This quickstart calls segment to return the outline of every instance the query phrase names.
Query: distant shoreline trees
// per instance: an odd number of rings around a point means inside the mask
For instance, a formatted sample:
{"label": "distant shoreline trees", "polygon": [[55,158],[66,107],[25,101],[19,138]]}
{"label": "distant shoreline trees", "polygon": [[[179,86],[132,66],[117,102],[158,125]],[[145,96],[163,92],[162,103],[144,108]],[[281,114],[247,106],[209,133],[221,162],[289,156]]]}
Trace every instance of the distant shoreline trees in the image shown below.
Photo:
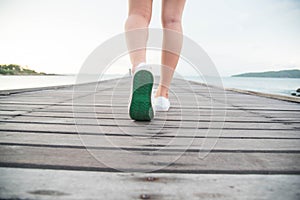
{"label": "distant shoreline trees", "polygon": [[20,65],[13,64],[9,64],[7,65],[0,65],[0,75],[54,75],[52,74],[47,74],[43,72],[37,72],[33,70],[26,68],[21,67]]}
{"label": "distant shoreline trees", "polygon": [[258,72],[244,73],[242,74],[234,75],[231,77],[262,77],[279,78],[300,78],[300,70],[295,69],[293,70],[284,70],[276,71]]}

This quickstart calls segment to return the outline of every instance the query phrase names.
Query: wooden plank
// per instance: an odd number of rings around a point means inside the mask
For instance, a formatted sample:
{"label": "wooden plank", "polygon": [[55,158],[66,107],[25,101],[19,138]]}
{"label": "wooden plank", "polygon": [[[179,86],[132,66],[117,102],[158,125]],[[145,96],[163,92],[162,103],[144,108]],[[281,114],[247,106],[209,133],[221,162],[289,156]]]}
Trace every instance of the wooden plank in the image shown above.
{"label": "wooden plank", "polygon": [[[287,118],[292,120],[293,121],[299,119],[299,115],[294,115],[288,112],[286,113],[280,112],[273,114],[256,114],[251,112],[247,112],[243,111],[235,112],[226,111],[226,118],[229,117],[258,117],[268,118],[276,120],[287,119]],[[15,109],[12,107],[9,108],[5,107],[0,109],[4,112],[9,113],[11,112],[14,113],[16,109],[20,112],[27,113],[41,112],[46,113],[44,114],[49,113],[50,116],[52,114],[51,113],[72,114],[75,112],[71,109],[67,110],[48,108],[37,108],[35,109],[23,107],[19,107]],[[188,114],[177,112],[176,110],[172,111],[172,107],[171,109],[168,113],[163,115],[174,116],[210,116],[214,115],[215,117],[219,112],[221,117],[225,115],[221,114],[225,112],[223,111],[219,111],[215,110],[213,114],[210,112],[205,112],[199,111],[187,113]],[[98,111],[95,112],[98,114],[112,114],[112,112],[116,114],[127,115],[128,115],[128,111],[125,109],[117,109],[119,108],[109,109],[105,108],[105,109]],[[77,109],[76,108],[76,113],[80,113],[77,115],[83,116],[95,113],[93,110],[93,112],[87,109],[83,109],[79,110]]]}
{"label": "wooden plank", "polygon": [[[20,105],[25,106],[35,105],[56,106],[74,106],[73,102],[68,100],[61,102],[57,99],[52,101],[43,100],[42,102],[40,98],[39,97],[38,101],[28,101],[23,99],[20,101],[15,101],[15,99],[8,99],[5,101],[1,100],[1,107],[12,106],[18,106]],[[300,111],[299,105],[291,106],[290,104],[289,106],[273,107],[268,106],[260,107],[253,107],[255,106],[250,107],[244,106],[242,107],[243,110],[252,111],[261,110],[266,111],[270,110],[271,111],[287,111],[296,112]],[[225,110],[237,110],[241,109],[241,107],[237,106],[223,105],[225,106],[216,107],[214,104],[214,107],[210,106],[198,106],[194,105],[196,106],[186,106],[182,108],[192,109],[196,109],[195,108],[203,110],[203,109],[212,110],[210,109],[220,110],[218,109]],[[111,102],[104,104],[105,103],[100,103],[88,104],[84,102],[80,104],[76,104],[77,107],[106,107],[111,106]],[[129,98],[125,98],[121,97],[117,99],[123,102],[127,103]],[[176,106],[172,106],[178,108],[177,104]],[[111,99],[106,99],[109,100]]]}
{"label": "wooden plank", "polygon": [[[254,110],[256,111],[246,110],[220,110],[216,109],[210,110],[209,109],[205,110],[197,110],[193,112],[190,110],[182,110],[175,108],[171,108],[169,112],[163,115],[196,116],[224,116],[233,117],[242,116],[240,117],[247,116],[258,116],[272,118],[295,118],[300,119],[300,112],[278,111],[263,111]],[[27,111],[33,112],[34,111],[40,112],[44,112],[75,113],[95,113],[95,112],[103,114],[109,113],[124,114],[128,114],[128,110],[124,107],[96,107],[95,109],[92,107],[76,107],[50,106],[31,106],[33,107],[27,106],[8,106],[1,108],[2,111],[9,113],[9,111],[13,112],[20,111],[18,112],[24,111],[24,113]]]}
{"label": "wooden plank", "polygon": [[45,145],[0,145],[0,167],[28,167],[44,169],[90,170],[95,171],[114,171],[118,170],[130,172],[147,172],[151,171],[179,173],[208,173],[213,174],[217,173],[230,174],[300,174],[300,153],[257,153],[235,152],[211,152],[202,159],[198,157],[198,152],[181,151],[177,152],[171,151],[159,151],[140,149],[125,149],[121,150],[111,149],[89,149],[74,147],[74,148]]}
{"label": "wooden plank", "polygon": [[[236,110],[240,109],[247,110],[269,111],[267,110],[274,111],[288,111],[295,112],[299,111],[299,106],[296,107],[292,106],[280,107],[282,106],[276,106],[270,107],[270,105],[261,105],[255,104],[251,106],[251,105],[238,106],[238,105],[234,106],[222,104],[206,102],[202,102],[198,104],[198,106],[194,103],[196,102],[194,101],[189,102],[187,101],[179,107],[179,104],[175,102],[172,102],[173,107],[178,109],[179,108],[196,109],[194,108],[205,109],[217,109]],[[27,103],[27,101],[25,101],[18,103],[1,103],[1,109],[7,107],[14,107],[12,106],[18,107],[22,106],[22,105],[26,107],[41,105],[56,106],[63,106],[62,108],[66,106],[70,106],[71,107],[73,106],[73,102],[68,100],[64,101],[62,99],[62,102],[56,101],[51,102],[49,101],[44,101],[44,103],[31,101]],[[110,99],[105,100],[100,100],[97,102],[82,101],[82,102],[74,104],[78,107],[77,105],[81,106],[92,107],[102,107],[114,105],[118,106],[122,106],[126,107],[128,100],[127,98],[122,100],[122,99],[115,98],[112,103],[114,103],[112,105]],[[195,105],[190,106],[192,105],[190,104],[195,104]]]}
{"label": "wooden plank", "polygon": [[206,121],[208,122],[199,121],[195,123],[194,121],[182,121],[179,123],[175,121],[162,121],[154,120],[151,122],[136,122],[129,119],[103,119],[95,120],[80,118],[76,118],[76,120],[71,118],[61,118],[43,117],[44,118],[37,117],[25,116],[20,116],[14,118],[0,121],[0,122],[5,123],[21,123],[44,124],[62,124],[71,125],[76,123],[78,125],[84,125],[97,126],[102,125],[111,126],[126,127],[147,126],[151,126],[154,128],[160,128],[162,127],[182,129],[182,128],[197,129],[213,129],[217,128],[232,129],[263,129],[286,130],[300,130],[300,123],[294,122],[283,123],[279,122],[258,123],[254,122],[250,122],[246,123],[242,122],[228,122]]}
{"label": "wooden plank", "polygon": [[[86,172],[82,171],[47,170],[33,169],[0,168],[0,175],[4,181],[0,181],[0,187],[2,188],[0,197],[4,199],[14,199],[19,196],[25,199],[105,199],[109,200],[116,199],[124,200],[131,199],[170,199],[174,200],[185,199],[229,199],[227,200],[236,199],[268,199],[279,200],[284,199],[288,200],[299,199],[300,179],[298,175],[239,175],[183,174],[153,173],[149,174],[133,173]],[[95,189],[96,184],[99,188]]]}
{"label": "wooden plank", "polygon": [[[75,107],[51,106],[37,106],[33,107],[19,106],[8,106],[1,108],[1,110],[6,111],[13,111],[17,110],[22,111],[29,111],[34,112],[32,111],[43,112],[55,112],[66,113],[64,112],[71,113],[103,113],[103,114],[107,113],[124,114],[128,114],[128,108],[124,106],[120,107],[121,106],[109,107],[97,107],[95,108],[91,106],[92,107]],[[182,110],[174,108],[170,108],[169,113],[168,111],[167,115],[195,116],[200,115],[206,116],[210,115],[219,116],[232,116],[256,116],[253,113],[240,110],[227,110],[229,111],[221,110],[199,110],[194,112],[191,110]],[[294,113],[287,113],[287,116],[294,117],[298,117],[298,115],[294,115]]]}
{"label": "wooden plank", "polygon": [[[258,123],[277,122],[289,122],[300,123],[300,119],[296,118],[279,118],[273,119],[275,118],[269,118],[261,116],[254,116],[250,115],[248,116],[226,116],[224,120],[228,122],[254,122]],[[175,115],[175,114],[162,113],[157,112],[155,116],[155,120],[182,121],[182,120],[187,121],[212,121],[208,116],[201,115],[197,117],[188,115],[184,116]],[[129,117],[128,113],[121,113],[117,115],[110,113],[100,113],[96,114],[90,113],[81,113],[80,116],[76,116],[76,118],[91,119],[121,119],[125,120]],[[42,118],[45,117],[50,118],[48,117],[57,118],[75,118],[73,113],[50,112],[45,112],[36,111],[28,113],[18,114],[22,116],[38,117]],[[220,116],[218,117],[214,116],[213,121],[223,121],[225,117]],[[18,116],[15,114],[10,114],[8,112],[4,114],[0,114],[2,116]]]}
{"label": "wooden plank", "polygon": [[0,115],[5,115],[14,116],[21,115],[25,113],[26,113],[26,111],[22,111],[14,110],[14,111],[0,110]]}
{"label": "wooden plank", "polygon": [[266,151],[287,151],[291,152],[294,151],[300,153],[300,139],[290,138],[292,139],[283,139],[277,138],[273,139],[267,138],[262,139],[252,138],[244,139],[246,138],[210,138],[202,137],[204,138],[184,137],[155,137],[155,138],[147,136],[141,137],[128,135],[124,134],[123,136],[109,135],[76,135],[68,134],[60,135],[48,133],[43,134],[33,133],[26,133],[26,134],[10,132],[1,132],[0,137],[0,146],[2,143],[36,144],[44,145],[73,146],[83,146],[84,143],[87,147],[108,148],[114,146],[121,148],[133,148],[156,149],[158,150],[164,148],[177,150],[189,148],[190,151],[196,151],[200,149],[205,142],[216,140],[216,144],[213,146],[213,150],[218,151],[245,151],[249,152]]}
{"label": "wooden plank", "polygon": [[195,133],[195,130],[189,129],[184,130],[184,135],[178,135],[177,132],[178,130],[170,128],[151,128],[137,127],[133,128],[129,127],[124,127],[121,129],[116,126],[81,126],[77,127],[74,125],[48,124],[22,124],[22,126],[18,123],[11,123],[7,124],[0,124],[0,131],[3,132],[7,131],[12,132],[29,133],[31,132],[41,134],[47,133],[58,134],[78,134],[78,127],[79,129],[79,133],[83,135],[117,135],[121,136],[128,132],[133,136],[148,137],[150,133],[150,135],[157,137],[199,137],[225,137],[242,138],[263,138],[300,138],[300,133],[296,130],[275,130],[239,129],[210,129],[209,131],[205,129],[198,129]]}

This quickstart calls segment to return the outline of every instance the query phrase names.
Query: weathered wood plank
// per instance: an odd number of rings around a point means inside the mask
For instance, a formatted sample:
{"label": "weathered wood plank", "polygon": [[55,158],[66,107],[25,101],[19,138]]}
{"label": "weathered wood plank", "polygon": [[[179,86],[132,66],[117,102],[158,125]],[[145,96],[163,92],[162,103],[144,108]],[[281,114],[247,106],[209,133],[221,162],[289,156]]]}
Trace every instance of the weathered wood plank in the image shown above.
{"label": "weathered wood plank", "polygon": [[[229,122],[231,121],[234,122],[242,122],[240,121],[255,122],[259,123],[262,122],[266,122],[277,121],[275,122],[284,121],[288,122],[291,121],[296,122],[300,122],[300,118],[293,117],[272,118],[258,115],[251,115],[251,114],[244,116],[241,114],[240,116],[236,116],[226,115],[225,117],[221,116],[221,114],[219,117],[215,116],[215,113],[212,113],[214,122],[215,121],[220,121],[220,120],[224,121],[224,119]],[[199,114],[199,116],[181,115],[182,116],[174,114],[176,113],[171,113],[157,112],[155,116],[156,121],[157,120],[168,120],[179,121],[183,120],[188,121],[211,121],[211,119],[207,117],[208,115]],[[75,116],[78,118],[95,118],[95,117],[99,119],[111,118],[118,119],[128,119],[128,113],[119,113],[118,115],[111,113],[95,113],[84,113],[80,113],[80,116]],[[53,117],[74,118],[74,113],[70,113],[64,112],[66,113],[56,112],[45,112],[36,111],[28,113],[24,112],[24,114],[18,114],[23,116],[46,117]]]}
{"label": "weathered wood plank", "polygon": [[[178,135],[176,131],[174,133],[174,129],[165,128],[161,129],[147,128],[137,127],[133,129],[129,129],[123,128],[121,131],[119,127],[100,126],[98,127],[83,126],[79,128],[79,133],[83,135],[108,135],[124,136],[125,133],[130,133],[131,136],[149,137],[149,134],[155,137],[194,137],[199,138],[212,137],[235,138],[245,139],[250,138],[264,139],[265,138],[300,138],[300,133],[296,130],[255,130],[257,129],[241,130],[237,129],[231,130],[227,129],[223,130],[214,129],[212,130],[198,129],[195,133],[195,130],[188,129],[184,130],[184,135]],[[23,124],[20,128],[19,124],[0,124],[0,132],[19,132],[22,134],[30,133],[45,134],[49,133],[54,134],[78,134],[76,127],[77,126],[71,125],[41,124]]]}
{"label": "weathered wood plank", "polygon": [[68,145],[75,146],[83,146],[85,144],[90,147],[102,148],[108,148],[114,146],[121,148],[128,148],[161,149],[162,147],[166,147],[177,150],[188,148],[192,151],[196,151],[201,149],[202,145],[209,140],[217,140],[213,148],[216,151],[226,151],[230,150],[235,151],[250,151],[254,152],[259,151],[295,151],[300,153],[300,139],[290,138],[292,139],[282,139],[278,138],[274,139],[266,138],[262,139],[252,138],[245,139],[245,138],[215,138],[183,137],[156,137],[146,136],[142,137],[125,135],[121,136],[111,135],[74,135],[70,134],[60,135],[48,133],[43,134],[31,133],[25,133],[1,132],[0,137],[0,143],[9,143],[49,145],[68,146]]}
{"label": "weathered wood plank", "polygon": [[[82,118],[77,119],[71,118],[61,118],[43,117],[19,116],[14,118],[1,121],[0,122],[5,123],[17,123],[48,124],[62,124],[71,125],[76,123],[78,125],[84,125],[97,126],[102,125],[111,126],[126,127],[147,126],[151,126],[154,128],[159,128],[163,127],[172,128],[182,129],[186,128],[195,129],[213,129],[217,128],[230,129],[259,129],[288,130],[300,130],[300,123],[295,122],[287,122],[289,123],[281,122],[274,122],[262,123],[250,122],[246,123],[242,122],[231,122],[225,121],[224,124],[221,120],[220,122],[216,121],[182,121],[179,123],[175,121],[163,121],[155,120],[151,122],[136,122],[129,119],[104,119],[94,120]],[[213,125],[215,127],[210,127]]]}
{"label": "weathered wood plank", "polygon": [[[298,175],[220,175],[200,174],[196,175],[188,174],[166,174],[150,173],[152,174],[129,173],[88,172],[78,171],[52,170],[27,169],[7,168],[0,168],[0,175],[4,181],[0,181],[1,193],[1,198],[6,199],[15,199],[15,197],[21,197],[25,199],[103,199],[111,200],[116,199],[124,200],[131,199],[167,199],[173,200],[186,199],[226,199],[230,200],[238,197],[251,200],[262,199],[285,200],[295,200],[299,198],[300,179]],[[91,186],[97,186],[97,189]]]}
{"label": "weathered wood plank", "polygon": [[[183,109],[183,108],[190,109],[194,109],[196,108],[201,110],[205,109],[212,110],[212,109],[217,110],[238,110],[240,109],[252,111],[258,110],[259,111],[284,111],[299,112],[300,110],[299,105],[291,106],[284,106],[278,107],[272,106],[274,107],[266,106],[256,106],[258,107],[250,106],[251,107],[243,106],[242,108],[239,106],[233,106],[220,104],[223,105],[218,107],[214,104],[211,105],[213,106],[189,106],[179,107],[178,105],[174,105],[173,107]],[[8,99],[6,100],[8,101],[0,101],[1,105],[0,109],[1,108],[9,106],[17,106],[21,105],[27,107],[31,105],[53,106],[74,106],[73,102],[69,100],[65,100],[62,102],[56,99],[55,101],[49,101],[45,100],[41,101],[40,97],[37,101],[28,101],[23,99],[19,102],[14,100]],[[109,100],[109,103],[86,103],[82,102],[81,104],[76,103],[76,107],[107,107],[112,106],[110,99],[106,99],[104,100]],[[120,100],[120,101],[125,104],[121,104],[117,106],[123,105],[123,107],[127,102],[128,104],[128,98],[125,98],[121,97],[117,99]]]}
{"label": "weathered wood plank", "polygon": [[[253,122],[257,123],[280,122],[289,122],[300,123],[300,119],[296,118],[269,118],[262,116],[254,116],[251,115],[247,116],[228,116],[224,117],[220,116],[214,116],[213,121],[217,121],[236,122]],[[4,111],[2,115],[0,111],[0,116],[8,116],[12,117],[21,116],[39,117],[41,118],[45,117],[50,118],[64,118],[71,119],[75,118],[74,113],[48,112],[43,112],[37,111],[20,114],[9,113]],[[188,121],[195,121],[193,122],[202,121],[212,121],[211,119],[206,116],[202,115],[196,117],[187,115],[185,116],[181,116],[173,114],[161,113],[157,113],[154,120],[183,121],[181,120]],[[111,113],[100,113],[96,114],[92,113],[81,113],[80,116],[76,116],[79,120],[80,118],[87,119],[121,119],[125,120],[128,119],[128,113],[113,114]]]}
{"label": "weathered wood plank", "polygon": [[202,173],[259,174],[263,173],[268,174],[300,174],[300,153],[255,153],[233,152],[210,152],[207,156],[202,159],[198,157],[198,152],[189,152],[157,151],[141,149],[125,149],[117,151],[113,149],[89,149],[74,147],[75,148],[54,146],[24,145],[0,145],[0,166],[29,167],[52,169],[60,169],[97,170],[109,171],[117,169],[122,171],[139,172],[151,171],[155,170],[159,172],[169,172]]}

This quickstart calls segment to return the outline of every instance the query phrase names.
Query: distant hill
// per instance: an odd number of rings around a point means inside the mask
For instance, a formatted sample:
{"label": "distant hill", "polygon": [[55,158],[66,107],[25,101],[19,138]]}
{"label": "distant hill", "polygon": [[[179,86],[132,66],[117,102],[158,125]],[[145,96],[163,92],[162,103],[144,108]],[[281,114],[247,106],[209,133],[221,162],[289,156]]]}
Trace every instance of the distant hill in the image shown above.
{"label": "distant hill", "polygon": [[33,70],[26,68],[24,68],[18,65],[14,64],[10,64],[8,65],[0,65],[0,75],[55,75],[53,74],[47,74],[43,72],[37,72]]}
{"label": "distant hill", "polygon": [[284,70],[276,71],[258,72],[244,73],[242,74],[232,75],[232,77],[264,77],[281,78],[300,78],[300,70],[294,69],[296,70]]}

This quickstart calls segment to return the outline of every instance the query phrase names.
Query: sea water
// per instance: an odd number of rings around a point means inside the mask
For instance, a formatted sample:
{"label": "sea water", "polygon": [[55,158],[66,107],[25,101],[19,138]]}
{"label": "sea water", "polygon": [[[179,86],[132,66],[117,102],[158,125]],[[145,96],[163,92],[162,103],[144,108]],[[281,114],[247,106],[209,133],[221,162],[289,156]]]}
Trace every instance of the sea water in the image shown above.
{"label": "sea water", "polygon": [[[37,75],[26,75],[20,76],[16,75],[8,76],[0,75],[0,90],[22,89],[29,88],[44,87],[51,86],[68,85],[77,83],[77,76],[75,75],[41,75],[43,76]],[[101,77],[101,80],[106,80],[108,79],[120,77],[120,75],[106,75],[103,77]],[[95,78],[92,79],[95,80]],[[85,81],[88,82],[88,80]]]}
{"label": "sea water", "polygon": [[[278,78],[258,77],[221,77],[220,80],[221,85],[219,84],[216,86],[220,86],[226,88],[232,88],[252,91],[273,94],[287,95],[290,96],[291,92],[295,92],[299,87],[300,89],[300,79],[294,78]],[[205,81],[204,81],[198,77],[193,77],[191,76],[186,78],[186,79],[200,82],[205,83]]]}

